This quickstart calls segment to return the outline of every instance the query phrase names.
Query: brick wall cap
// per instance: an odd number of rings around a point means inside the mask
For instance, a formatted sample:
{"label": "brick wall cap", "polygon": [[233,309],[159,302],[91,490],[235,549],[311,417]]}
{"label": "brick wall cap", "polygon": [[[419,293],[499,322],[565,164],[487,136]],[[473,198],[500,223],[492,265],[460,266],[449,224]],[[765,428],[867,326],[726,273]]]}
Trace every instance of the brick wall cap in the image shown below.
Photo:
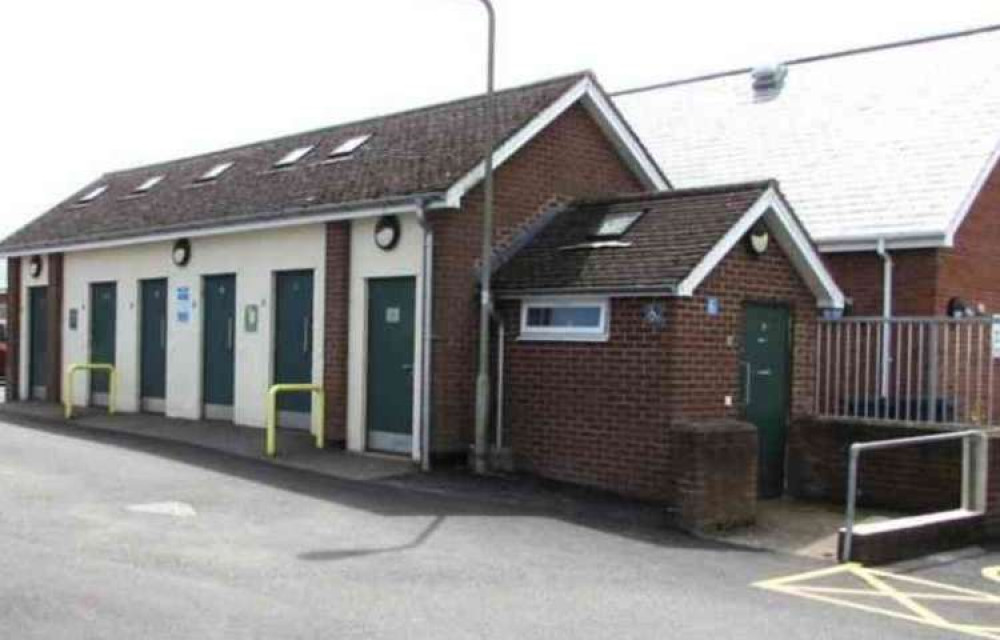
{"label": "brick wall cap", "polygon": [[684,420],[675,422],[671,427],[677,432],[700,433],[757,433],[757,428],[752,424],[745,421],[729,418],[716,418],[718,419],[694,420]]}

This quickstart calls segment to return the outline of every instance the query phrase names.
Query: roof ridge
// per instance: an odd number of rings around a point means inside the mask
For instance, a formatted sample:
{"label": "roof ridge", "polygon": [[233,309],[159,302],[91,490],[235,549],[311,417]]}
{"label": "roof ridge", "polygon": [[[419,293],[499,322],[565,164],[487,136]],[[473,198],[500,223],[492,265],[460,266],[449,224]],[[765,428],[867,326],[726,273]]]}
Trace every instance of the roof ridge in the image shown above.
{"label": "roof ridge", "polygon": [[627,204],[631,202],[650,202],[717,193],[757,190],[762,190],[772,187],[780,191],[778,180],[769,179],[717,184],[661,191],[651,191],[616,194],[604,197],[577,199],[572,204],[574,208],[578,208],[602,205]]}
{"label": "roof ridge", "polygon": [[[316,135],[342,128],[360,125],[384,119],[413,115],[477,100],[485,97],[486,93],[477,93],[421,106],[367,117],[302,131],[273,136],[251,142],[231,146],[216,150],[188,155],[157,162],[143,164],[106,172],[101,178],[108,178],[112,176],[153,169],[177,163],[218,156],[302,136]],[[534,89],[567,81],[573,78],[583,79],[596,77],[592,70],[583,70],[497,90],[495,96]]]}
{"label": "roof ridge", "polygon": [[[992,24],[983,26],[893,41],[885,43],[850,48],[819,54],[798,57],[782,62],[786,65],[797,65],[912,46],[945,40],[955,39],[1000,31],[1000,24]],[[752,70],[752,66],[704,74],[611,92],[609,96],[616,97],[708,81],[748,73]]]}

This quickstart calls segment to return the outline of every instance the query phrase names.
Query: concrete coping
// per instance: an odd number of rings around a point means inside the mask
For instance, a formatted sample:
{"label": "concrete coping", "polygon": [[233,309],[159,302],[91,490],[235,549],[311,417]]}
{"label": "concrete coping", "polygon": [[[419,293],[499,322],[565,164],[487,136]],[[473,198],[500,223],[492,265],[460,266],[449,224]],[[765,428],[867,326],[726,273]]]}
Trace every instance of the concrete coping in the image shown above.
{"label": "concrete coping", "polygon": [[677,432],[700,433],[706,434],[721,433],[756,433],[757,429],[753,424],[745,421],[729,418],[712,418],[701,420],[684,420],[678,421],[671,426]]}

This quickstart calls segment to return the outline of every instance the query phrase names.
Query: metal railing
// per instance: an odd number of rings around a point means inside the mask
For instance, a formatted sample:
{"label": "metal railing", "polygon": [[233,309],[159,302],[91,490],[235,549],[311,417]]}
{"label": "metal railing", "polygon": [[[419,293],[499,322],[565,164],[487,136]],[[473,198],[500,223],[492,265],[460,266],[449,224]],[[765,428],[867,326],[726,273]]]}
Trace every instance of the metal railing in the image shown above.
{"label": "metal railing", "polygon": [[[883,450],[908,446],[918,446],[955,440],[962,440],[962,466],[961,509],[974,513],[981,513],[985,511],[989,443],[987,430],[966,430],[962,431],[851,444],[849,454],[847,500],[843,541],[840,557],[841,562],[850,562],[855,528],[859,462],[861,453],[868,451]],[[935,514],[924,514],[930,516]]]}
{"label": "metal railing", "polygon": [[818,416],[890,420],[913,422],[993,425],[1000,414],[997,410],[1000,396],[995,390],[999,322],[991,317],[957,318],[931,317],[904,317],[887,319],[879,317],[849,317],[820,321],[817,328],[815,359],[815,409]]}
{"label": "metal railing", "polygon": [[314,410],[312,414],[312,426],[311,431],[314,435],[316,440],[316,448],[321,449],[325,448],[325,404],[324,391],[322,385],[304,384],[275,384],[268,390],[268,399],[266,431],[265,454],[270,457],[276,456],[277,450],[276,436],[277,426],[277,399],[279,394],[286,393],[311,393],[315,399]]}
{"label": "metal railing", "polygon": [[117,371],[114,365],[103,363],[76,363],[68,366],[65,376],[64,409],[65,420],[71,419],[73,410],[73,400],[74,396],[73,387],[74,373],[81,371],[107,371],[109,375],[108,406],[108,415],[114,415],[117,396]]}

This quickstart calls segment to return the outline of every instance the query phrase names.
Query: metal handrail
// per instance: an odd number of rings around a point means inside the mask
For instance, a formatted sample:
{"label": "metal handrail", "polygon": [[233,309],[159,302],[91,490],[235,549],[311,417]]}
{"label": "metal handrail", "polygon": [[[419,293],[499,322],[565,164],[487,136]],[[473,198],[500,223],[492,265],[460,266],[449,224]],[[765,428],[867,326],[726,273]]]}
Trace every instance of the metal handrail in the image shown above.
{"label": "metal handrail", "polygon": [[106,363],[76,363],[69,366],[66,371],[65,378],[64,413],[65,419],[71,419],[73,408],[73,374],[78,371],[90,371],[101,370],[109,372],[109,381],[108,414],[113,415],[115,411],[117,392],[117,371],[114,365]]}
{"label": "metal handrail", "polygon": [[[988,430],[966,430],[954,432],[851,444],[849,453],[847,501],[841,562],[850,562],[855,524],[859,458],[861,452],[928,444],[954,440],[963,440],[961,505],[963,509],[979,513],[985,511],[985,496],[988,447]],[[978,462],[974,462],[974,453],[969,442],[974,438],[980,439],[980,449],[978,453]]]}
{"label": "metal handrail", "polygon": [[321,385],[307,384],[276,384],[271,386],[268,392],[268,407],[266,427],[266,435],[265,454],[270,457],[276,457],[277,398],[280,393],[292,393],[311,392],[315,399],[315,410],[313,414],[313,425],[311,431],[316,439],[316,448],[323,449],[325,445],[325,403],[324,390]]}

